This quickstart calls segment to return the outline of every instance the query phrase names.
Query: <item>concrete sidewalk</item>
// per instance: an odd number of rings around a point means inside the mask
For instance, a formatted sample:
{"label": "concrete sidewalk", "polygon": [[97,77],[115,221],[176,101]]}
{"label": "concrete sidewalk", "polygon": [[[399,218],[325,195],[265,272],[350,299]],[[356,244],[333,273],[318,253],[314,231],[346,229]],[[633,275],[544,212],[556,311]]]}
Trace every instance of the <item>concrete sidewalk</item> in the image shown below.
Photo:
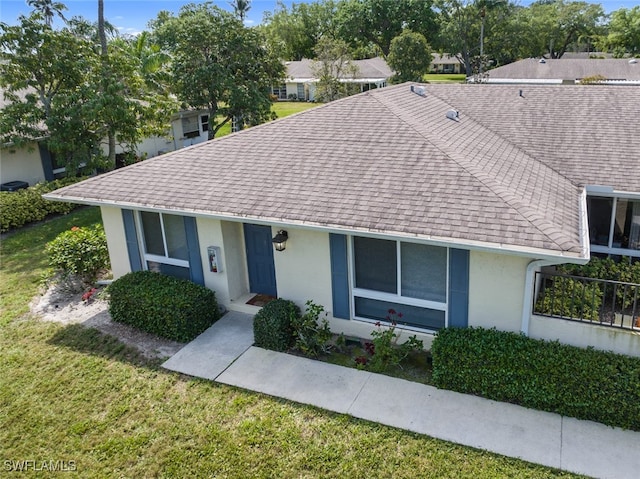
{"label": "concrete sidewalk", "polygon": [[640,433],[613,428],[589,421],[584,421],[458,393],[355,369],[343,367],[250,346],[253,341],[250,315],[230,313],[162,365],[172,370],[306,404],[465,445],[548,466],[601,478],[637,478],[640,470]]}

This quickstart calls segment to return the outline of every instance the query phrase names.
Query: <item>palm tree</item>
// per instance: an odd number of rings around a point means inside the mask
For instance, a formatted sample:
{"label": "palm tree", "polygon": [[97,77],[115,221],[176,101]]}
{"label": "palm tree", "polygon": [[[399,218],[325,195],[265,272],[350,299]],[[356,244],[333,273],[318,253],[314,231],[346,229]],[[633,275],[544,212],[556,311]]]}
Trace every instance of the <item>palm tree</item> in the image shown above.
{"label": "palm tree", "polygon": [[51,28],[53,20],[54,15],[58,15],[60,18],[66,22],[66,18],[64,16],[62,12],[68,8],[62,3],[51,0],[27,0],[27,4],[42,14],[45,20],[45,24]]}
{"label": "palm tree", "polygon": [[251,7],[251,0],[235,0],[229,4],[233,7],[235,13],[240,20],[243,21],[245,20],[247,14]]}

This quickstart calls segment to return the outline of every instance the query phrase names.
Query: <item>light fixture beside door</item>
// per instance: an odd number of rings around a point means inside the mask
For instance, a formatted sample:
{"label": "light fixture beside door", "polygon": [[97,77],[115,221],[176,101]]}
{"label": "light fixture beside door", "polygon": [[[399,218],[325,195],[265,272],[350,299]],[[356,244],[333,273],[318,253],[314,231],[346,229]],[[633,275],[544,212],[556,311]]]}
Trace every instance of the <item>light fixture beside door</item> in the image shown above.
{"label": "light fixture beside door", "polygon": [[288,235],[287,231],[283,230],[279,230],[275,236],[272,240],[273,243],[276,250],[277,251],[284,251],[286,247],[286,242],[288,239]]}

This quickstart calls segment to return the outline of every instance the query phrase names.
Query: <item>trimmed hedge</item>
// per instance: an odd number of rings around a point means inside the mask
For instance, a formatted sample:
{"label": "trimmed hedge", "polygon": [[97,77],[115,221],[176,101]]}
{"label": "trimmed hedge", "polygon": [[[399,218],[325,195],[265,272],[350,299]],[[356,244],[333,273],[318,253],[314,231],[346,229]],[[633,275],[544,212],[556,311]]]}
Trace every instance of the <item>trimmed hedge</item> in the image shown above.
{"label": "trimmed hedge", "polygon": [[0,191],[0,232],[4,233],[13,229],[19,228],[29,223],[43,220],[50,214],[66,214],[83,205],[70,203],[45,200],[41,195],[85,179],[81,178],[70,177],[45,183],[39,183],[31,187],[13,192]]}
{"label": "trimmed hedge", "polygon": [[254,316],[253,325],[255,345],[259,347],[276,351],[284,351],[290,349],[294,344],[295,338],[293,332],[293,321],[301,316],[300,308],[291,301],[279,298],[268,303]]}
{"label": "trimmed hedge", "polygon": [[582,419],[591,420],[605,424],[640,431],[640,359],[592,349],[584,349],[553,342],[531,339],[519,334],[479,328],[448,328],[438,332],[432,344],[433,370],[433,380],[436,387],[482,396],[490,399],[517,404],[527,407]]}
{"label": "trimmed hedge", "polygon": [[110,297],[109,311],[114,321],[130,325],[147,332],[166,338],[182,342],[186,342],[192,340],[219,319],[220,315],[214,292],[190,281],[176,278],[149,271],[131,272],[114,281],[107,289]]}

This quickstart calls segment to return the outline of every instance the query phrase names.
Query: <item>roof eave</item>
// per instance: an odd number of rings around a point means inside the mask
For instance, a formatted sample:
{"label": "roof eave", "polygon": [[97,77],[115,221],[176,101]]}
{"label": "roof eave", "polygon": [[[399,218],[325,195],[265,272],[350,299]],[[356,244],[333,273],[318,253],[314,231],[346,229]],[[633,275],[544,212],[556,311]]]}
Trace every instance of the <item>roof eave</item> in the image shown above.
{"label": "roof eave", "polygon": [[[250,221],[255,224],[274,225],[285,227],[306,229],[331,233],[364,235],[383,238],[398,238],[417,241],[445,247],[455,247],[499,254],[505,254],[554,261],[558,263],[586,263],[589,259],[588,236],[586,238],[586,246],[582,243],[580,252],[554,250],[501,243],[494,243],[475,240],[414,234],[404,232],[378,231],[368,228],[359,228],[347,227],[337,224],[320,224],[283,218],[274,218],[253,216],[219,212],[215,213],[197,210],[175,209],[125,202],[92,199],[77,197],[56,195],[54,191],[43,195],[45,199],[49,200],[83,204],[91,206],[108,207],[175,214],[220,220],[240,222]],[[586,212],[586,195],[584,202]]]}

